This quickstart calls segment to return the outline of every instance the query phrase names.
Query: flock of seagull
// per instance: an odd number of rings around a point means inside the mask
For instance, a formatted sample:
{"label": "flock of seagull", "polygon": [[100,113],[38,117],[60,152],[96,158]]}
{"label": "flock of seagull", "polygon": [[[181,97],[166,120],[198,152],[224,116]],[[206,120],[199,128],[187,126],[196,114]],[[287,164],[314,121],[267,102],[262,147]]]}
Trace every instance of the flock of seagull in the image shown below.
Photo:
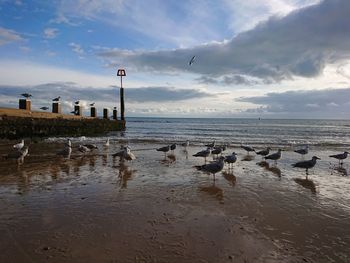
{"label": "flock of seagull", "polygon": [[[199,170],[213,174],[215,181],[215,174],[223,170],[226,162],[229,170],[233,168],[233,164],[237,161],[237,155],[234,151],[229,155],[224,156],[223,153],[227,150],[227,145],[216,145],[216,142],[205,145],[207,148],[192,155],[195,157],[200,157],[204,158],[205,164],[194,167]],[[246,151],[248,155],[253,151],[256,155],[260,155],[265,161],[270,160],[274,161],[274,165],[281,158],[283,149],[279,149],[275,152],[270,154],[271,147],[258,151],[250,146],[242,144],[240,147]],[[6,156],[7,159],[16,159],[19,164],[23,163],[25,158],[28,154],[29,148],[25,144],[23,139],[21,142],[13,145],[13,151]],[[131,161],[136,159],[129,146],[121,146],[121,150],[111,155],[114,157],[120,157],[122,160]],[[318,159],[321,159],[314,155],[310,160],[304,160],[292,164],[293,167],[306,169],[306,173],[308,173],[308,169],[314,168]],[[71,140],[69,138],[62,149],[56,153],[57,155],[67,159],[69,159],[71,155],[73,146]],[[97,145],[93,144],[79,144],[76,148],[81,154],[85,155],[98,149]],[[177,145],[176,143],[159,148],[155,150],[164,153],[165,159],[169,150],[173,155]],[[347,158],[349,152],[345,151],[345,152],[338,154],[328,156],[339,160],[339,165],[343,165],[343,160]],[[303,156],[309,153],[309,146],[306,147],[293,151]],[[181,144],[185,152],[188,152],[187,149],[190,145],[189,141]],[[104,148],[108,148],[110,145],[109,137],[103,145]],[[212,155],[214,161],[207,163],[207,158]]]}

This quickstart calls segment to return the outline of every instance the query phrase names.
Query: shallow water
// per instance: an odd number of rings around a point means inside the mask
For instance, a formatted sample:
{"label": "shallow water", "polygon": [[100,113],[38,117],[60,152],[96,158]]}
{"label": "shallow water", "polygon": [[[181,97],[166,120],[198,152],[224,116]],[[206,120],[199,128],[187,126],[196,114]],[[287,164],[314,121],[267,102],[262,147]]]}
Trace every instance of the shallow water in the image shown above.
{"label": "shallow water", "polygon": [[[147,141],[156,142],[169,142],[190,140],[192,144],[199,144],[215,140],[222,143],[229,143],[233,145],[237,145],[241,143],[263,146],[269,145],[288,146],[294,146],[302,144],[308,144],[315,148],[329,148],[348,149],[350,146],[350,120],[305,120],[259,119],[201,118],[184,119],[176,118],[128,118],[126,131],[123,135],[126,140],[133,142]],[[120,137],[119,133],[116,138]]]}
{"label": "shallow water", "polygon": [[[103,149],[103,139],[93,139],[99,143],[99,151],[82,157],[74,149],[71,160],[58,159],[55,154],[62,144],[54,142],[30,144],[30,154],[20,166],[14,161],[0,160],[0,232],[0,262],[218,262],[350,262],[350,226],[350,182],[348,161],[339,169],[337,162],[326,157],[336,151],[325,149],[316,152],[321,159],[307,177],[304,170],[292,168],[290,164],[301,159],[297,154],[287,150],[282,153],[282,158],[276,165],[261,163],[261,158],[252,154],[248,157],[240,148],[230,147],[226,152],[238,152],[238,160],[231,171],[226,170],[217,175],[215,183],[212,176],[197,170],[192,166],[202,164],[203,160],[191,156],[202,148],[198,146],[190,146],[187,154],[179,146],[174,156],[165,158],[163,154],[155,151],[162,144],[138,143],[129,143],[137,159],[131,162],[122,162],[110,155],[120,148],[119,142],[112,140],[110,149]],[[11,144],[0,145],[0,154],[5,154]],[[313,155],[312,150],[306,159]],[[80,143],[75,139],[74,145]]]}

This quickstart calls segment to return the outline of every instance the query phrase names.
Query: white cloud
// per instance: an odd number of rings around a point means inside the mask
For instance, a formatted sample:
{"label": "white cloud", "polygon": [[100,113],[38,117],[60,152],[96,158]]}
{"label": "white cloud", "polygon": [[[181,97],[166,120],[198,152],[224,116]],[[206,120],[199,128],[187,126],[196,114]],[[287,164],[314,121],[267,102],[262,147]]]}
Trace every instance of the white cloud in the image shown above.
{"label": "white cloud", "polygon": [[78,55],[83,55],[85,53],[83,49],[79,44],[73,42],[69,44],[69,45],[75,53],[80,54]]}
{"label": "white cloud", "polygon": [[56,28],[47,28],[45,29],[44,29],[43,33],[45,38],[48,39],[54,39],[57,35],[59,30]]}
{"label": "white cloud", "polygon": [[13,30],[0,27],[0,46],[14,42],[21,41],[23,40],[19,33]]}
{"label": "white cloud", "polygon": [[111,71],[111,76],[106,76],[75,70],[40,64],[33,63],[28,61],[18,60],[0,60],[0,85],[37,85],[42,83],[63,82],[74,82],[79,85],[88,86],[92,85],[95,86],[107,87],[116,83],[116,78],[112,75],[115,73]]}

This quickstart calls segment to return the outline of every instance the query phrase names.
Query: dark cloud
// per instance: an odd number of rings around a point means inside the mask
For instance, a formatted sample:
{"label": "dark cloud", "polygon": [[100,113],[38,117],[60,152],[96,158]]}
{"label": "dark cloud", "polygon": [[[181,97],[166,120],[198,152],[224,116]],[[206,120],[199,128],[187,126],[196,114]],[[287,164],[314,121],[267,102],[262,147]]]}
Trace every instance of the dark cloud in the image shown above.
{"label": "dark cloud", "polygon": [[[263,83],[273,83],[286,79],[290,79],[294,76],[313,77],[321,74],[328,63],[339,63],[350,58],[350,25],[349,21],[350,7],[350,0],[325,0],[319,4],[300,9],[291,13],[284,17],[273,17],[262,23],[252,30],[239,34],[231,40],[223,43],[213,43],[186,49],[182,49],[147,52],[134,52],[116,49],[104,49],[99,51],[98,55],[113,65],[118,65],[122,64],[141,71],[170,72],[182,71],[195,73],[210,77],[223,77],[232,75],[242,75],[256,77],[262,79]],[[193,65],[189,66],[187,61],[196,54],[196,61]]]}
{"label": "dark cloud", "polygon": [[264,96],[248,97],[243,97],[235,100],[237,101],[253,103],[258,106],[245,112],[256,113],[264,112],[274,114],[284,114],[291,116],[325,117],[340,118],[348,118],[348,114],[350,110],[350,88],[346,89],[333,89],[319,90],[297,91],[291,91],[280,93],[269,93]]}
{"label": "dark cloud", "polygon": [[[107,88],[89,87],[82,87],[72,82],[60,82],[58,83],[49,83],[33,86],[8,86],[0,85],[0,94],[7,98],[19,97],[21,93],[30,92],[33,96],[33,100],[40,100],[41,102],[51,102],[52,97],[60,96],[67,101],[83,100],[88,101],[95,101],[114,102],[119,99],[119,87],[112,86]],[[133,88],[125,89],[125,97],[127,102],[155,102],[178,101],[216,96],[213,94],[194,89],[178,89],[170,87],[142,87],[138,88]],[[0,101],[3,105],[8,99]]]}
{"label": "dark cloud", "polygon": [[241,75],[228,75],[220,78],[216,77],[205,76],[203,75],[198,78],[194,79],[199,83],[201,84],[212,85],[223,85],[227,86],[232,85],[251,85],[258,84],[259,82],[255,80],[253,80]]}

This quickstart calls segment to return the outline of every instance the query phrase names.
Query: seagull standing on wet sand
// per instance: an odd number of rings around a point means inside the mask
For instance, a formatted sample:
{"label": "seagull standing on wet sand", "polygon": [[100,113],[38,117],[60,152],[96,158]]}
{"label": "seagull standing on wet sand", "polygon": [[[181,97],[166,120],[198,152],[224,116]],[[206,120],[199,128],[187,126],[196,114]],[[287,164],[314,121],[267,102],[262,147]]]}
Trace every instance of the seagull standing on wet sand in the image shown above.
{"label": "seagull standing on wet sand", "polygon": [[131,150],[129,146],[125,146],[127,147],[123,147],[122,150],[112,155],[114,157],[120,157],[122,161],[123,159],[124,161],[124,159],[129,161],[134,160],[136,159],[135,155],[131,152]]}
{"label": "seagull standing on wet sand", "polygon": [[94,144],[84,144],[83,146],[87,147],[90,151],[91,151],[99,148]]}
{"label": "seagull standing on wet sand", "polygon": [[346,150],[345,152],[340,154],[331,155],[328,157],[334,158],[339,160],[339,164],[341,165],[343,164],[343,160],[347,158],[348,154],[348,153]]}
{"label": "seagull standing on wet sand", "polygon": [[206,162],[206,158],[210,155],[211,151],[210,152],[210,147],[209,147],[205,150],[201,150],[203,151],[198,152],[192,156],[197,157],[204,157],[205,159],[205,164]]}
{"label": "seagull standing on wet sand", "polygon": [[166,159],[167,152],[170,150],[170,146],[168,146],[170,145],[166,146],[156,149],[157,151],[164,152],[165,156]]}
{"label": "seagull standing on wet sand", "polygon": [[69,159],[72,151],[72,146],[71,141],[69,138],[66,144],[65,142],[64,148],[60,151],[57,154],[57,155],[62,156]]}
{"label": "seagull standing on wet sand", "polygon": [[269,155],[263,158],[266,160],[268,159],[273,160],[274,160],[275,164],[277,163],[277,159],[278,161],[281,157],[281,151],[283,150],[279,149],[277,149],[279,150],[275,153]]}
{"label": "seagull standing on wet sand", "polygon": [[216,155],[216,158],[218,158],[218,155],[222,153],[222,148],[220,147],[215,147],[214,150],[211,151],[211,154]]}
{"label": "seagull standing on wet sand", "polygon": [[263,159],[263,157],[268,155],[271,149],[272,148],[268,147],[265,149],[261,150],[255,153],[258,155],[261,155],[262,157]]}
{"label": "seagull standing on wet sand", "polygon": [[62,97],[59,96],[55,98],[51,101],[56,101],[56,102],[60,101],[60,98]]}
{"label": "seagull standing on wet sand", "polygon": [[87,147],[83,145],[79,145],[78,148],[79,151],[84,154],[90,152],[90,149]]}
{"label": "seagull standing on wet sand", "polygon": [[19,164],[23,163],[24,162],[24,158],[28,155],[29,149],[27,146],[25,146],[20,149],[14,152],[8,154],[5,158],[8,159],[16,159]]}
{"label": "seagull standing on wet sand", "polygon": [[321,159],[316,156],[313,156],[311,160],[303,161],[298,162],[292,165],[293,167],[302,168],[306,169],[306,173],[308,173],[308,169],[309,169],[313,168],[316,164],[316,161]]}
{"label": "seagull standing on wet sand", "polygon": [[225,157],[221,156],[217,161],[212,163],[206,164],[199,166],[194,166],[198,169],[197,170],[205,171],[213,174],[214,178],[214,182],[215,180],[215,174],[219,172],[223,169],[224,165],[224,163]]}
{"label": "seagull standing on wet sand", "polygon": [[250,152],[254,152],[255,151],[253,147],[246,145],[241,144],[241,146],[240,147],[245,150],[246,150],[248,155],[249,155]]}
{"label": "seagull standing on wet sand", "polygon": [[295,150],[294,151],[294,152],[299,154],[303,156],[304,158],[304,155],[308,154],[309,150],[309,145],[306,145],[306,147],[301,149]]}
{"label": "seagull standing on wet sand", "polygon": [[232,166],[233,169],[233,164],[236,162],[237,158],[236,154],[234,151],[231,155],[227,156],[226,156],[224,161],[227,163],[228,163],[229,167],[230,170],[231,166]]}
{"label": "seagull standing on wet sand", "polygon": [[212,143],[204,145],[207,147],[210,148],[214,148],[216,146],[216,142],[215,139]]}
{"label": "seagull standing on wet sand", "polygon": [[181,144],[181,147],[182,145],[185,149],[185,151],[187,151],[187,147],[188,147],[190,143],[189,140],[186,140],[186,142]]}
{"label": "seagull standing on wet sand", "polygon": [[24,147],[24,141],[22,138],[21,142],[14,145],[13,144],[13,148],[19,151],[20,150]]}
{"label": "seagull standing on wet sand", "polygon": [[172,153],[173,155],[174,153],[175,148],[176,150],[176,144],[175,143],[171,145],[170,144],[170,149]]}

